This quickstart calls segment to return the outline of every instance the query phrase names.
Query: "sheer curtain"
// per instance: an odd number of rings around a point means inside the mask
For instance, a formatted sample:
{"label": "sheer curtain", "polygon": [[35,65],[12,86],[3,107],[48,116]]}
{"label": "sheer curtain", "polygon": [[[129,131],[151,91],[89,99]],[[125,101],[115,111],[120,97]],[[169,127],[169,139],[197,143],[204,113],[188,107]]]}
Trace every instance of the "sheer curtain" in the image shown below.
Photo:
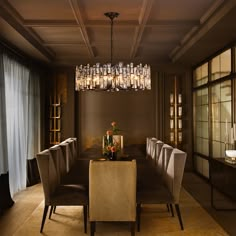
{"label": "sheer curtain", "polygon": [[39,124],[40,112],[39,91],[39,79],[38,77],[33,75],[28,68],[20,64],[6,55],[3,55],[3,64],[5,92],[6,116],[7,155],[9,172],[9,182],[11,195],[25,188],[26,188],[27,174],[27,159],[34,157],[34,153],[39,150],[40,142],[40,126]]}
{"label": "sheer curtain", "polygon": [[41,142],[41,124],[40,120],[41,116],[40,111],[40,78],[38,74],[33,71],[30,71],[29,84],[29,89],[28,93],[29,97],[28,96],[29,101],[28,106],[28,125],[27,146],[27,159],[29,160],[34,158],[36,153],[40,152]]}
{"label": "sheer curtain", "polygon": [[3,174],[7,173],[8,169],[7,146],[7,139],[6,120],[6,114],[5,95],[5,87],[3,69],[3,57],[1,53],[0,56],[0,147],[1,145],[0,152],[0,175]]}

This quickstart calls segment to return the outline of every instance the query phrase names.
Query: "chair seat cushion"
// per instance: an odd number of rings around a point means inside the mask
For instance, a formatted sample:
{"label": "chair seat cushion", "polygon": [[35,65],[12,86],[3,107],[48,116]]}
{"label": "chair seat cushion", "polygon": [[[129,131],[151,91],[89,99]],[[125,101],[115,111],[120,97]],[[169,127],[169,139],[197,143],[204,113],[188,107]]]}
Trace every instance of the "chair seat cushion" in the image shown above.
{"label": "chair seat cushion", "polygon": [[153,187],[146,188],[144,189],[139,189],[139,191],[137,193],[137,203],[150,204],[162,204],[171,203],[173,202],[173,198],[172,195],[168,189],[164,184],[158,184],[160,185],[156,185]]}
{"label": "chair seat cushion", "polygon": [[76,185],[70,184],[72,185],[59,185],[54,192],[51,197],[51,205],[87,205],[88,203],[88,193],[84,186],[83,185],[75,184]]}

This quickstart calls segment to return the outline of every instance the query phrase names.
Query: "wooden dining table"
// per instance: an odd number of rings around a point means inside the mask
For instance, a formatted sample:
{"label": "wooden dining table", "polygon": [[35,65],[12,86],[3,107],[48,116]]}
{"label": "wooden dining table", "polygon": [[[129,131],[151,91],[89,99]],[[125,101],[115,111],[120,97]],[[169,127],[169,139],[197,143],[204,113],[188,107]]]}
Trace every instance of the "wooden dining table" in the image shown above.
{"label": "wooden dining table", "polygon": [[[158,173],[154,164],[151,159],[146,159],[146,156],[140,156],[136,157],[135,155],[129,155],[125,154],[123,155],[118,157],[116,161],[130,161],[134,159],[136,160],[137,166],[137,191],[140,191],[147,190],[147,191],[157,185],[159,180],[160,180],[160,176]],[[71,170],[77,173],[76,175],[78,179],[76,182],[79,182],[87,187],[89,186],[89,164],[90,160],[105,161],[112,161],[102,156],[97,155],[99,156],[96,158],[81,158],[77,160],[75,166]]]}

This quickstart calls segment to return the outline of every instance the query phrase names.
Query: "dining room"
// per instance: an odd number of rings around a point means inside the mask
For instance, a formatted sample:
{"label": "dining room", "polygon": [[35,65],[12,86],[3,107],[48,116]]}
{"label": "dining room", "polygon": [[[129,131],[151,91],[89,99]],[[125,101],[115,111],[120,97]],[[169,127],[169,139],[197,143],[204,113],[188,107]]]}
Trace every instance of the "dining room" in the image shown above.
{"label": "dining room", "polygon": [[[236,231],[233,222],[235,203],[234,187],[236,147],[235,85],[236,73],[235,17],[236,1],[209,0],[196,2],[183,0],[178,3],[168,0],[134,0],[122,1],[92,0],[88,1],[68,0],[33,1],[3,0],[0,4],[0,145],[0,235],[36,235],[42,233],[48,235],[129,235],[204,235],[234,235]],[[106,199],[106,204],[99,200],[99,193],[104,200],[109,194],[113,197]],[[121,217],[128,216],[121,221],[118,216],[121,211]],[[120,196],[119,189],[124,189]],[[122,203],[122,196],[127,198]],[[120,202],[120,207],[113,206]],[[130,222],[124,225],[122,221]]]}

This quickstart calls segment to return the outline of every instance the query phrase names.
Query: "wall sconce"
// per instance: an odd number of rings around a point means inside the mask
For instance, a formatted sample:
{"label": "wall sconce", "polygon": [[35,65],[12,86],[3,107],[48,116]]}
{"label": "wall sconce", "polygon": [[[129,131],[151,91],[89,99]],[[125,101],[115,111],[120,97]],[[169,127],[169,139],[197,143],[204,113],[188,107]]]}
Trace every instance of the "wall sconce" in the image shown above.
{"label": "wall sconce", "polygon": [[170,142],[176,147],[183,141],[182,132],[182,117],[183,113],[182,106],[182,94],[180,93],[178,93],[177,84],[177,79],[175,76],[174,81],[174,89],[173,93],[170,94]]}

